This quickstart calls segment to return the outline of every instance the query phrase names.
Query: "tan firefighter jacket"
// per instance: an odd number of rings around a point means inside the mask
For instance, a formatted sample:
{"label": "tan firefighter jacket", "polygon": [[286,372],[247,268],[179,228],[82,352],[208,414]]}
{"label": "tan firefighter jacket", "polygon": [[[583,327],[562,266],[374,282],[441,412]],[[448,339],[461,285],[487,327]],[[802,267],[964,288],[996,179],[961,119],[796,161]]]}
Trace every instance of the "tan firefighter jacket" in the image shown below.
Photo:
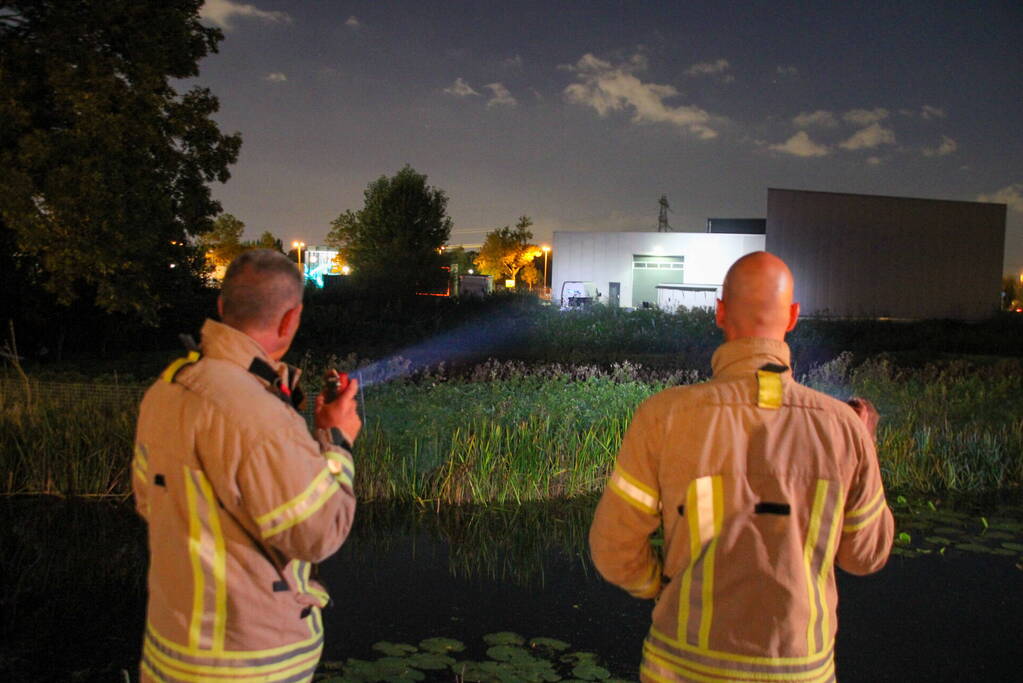
{"label": "tan firefighter jacket", "polygon": [[[713,380],[703,384],[667,389],[641,404],[624,438],[615,468],[597,508],[589,537],[594,564],[605,578],[641,598],[657,598],[644,648],[640,677],[645,681],[833,681],[837,594],[833,564],[855,574],[873,573],[885,565],[893,539],[893,519],[885,498],[872,436],[848,405],[796,383],[791,376],[788,345],[780,341],[748,338],[725,343],[713,354]],[[651,545],[650,535],[664,523],[663,567]]]}
{"label": "tan firefighter jacket", "polygon": [[334,553],[346,538],[354,516],[353,462],[342,436],[335,429],[315,440],[289,399],[296,372],[270,358],[252,338],[232,328],[208,319],[202,330],[202,351],[172,364],[146,393],[140,408],[132,476],[136,507],[148,524],[150,555],[147,622],[141,666],[142,680],[177,681],[310,681],[322,651],[323,638],[320,611],[330,597],[310,576],[312,565]]}

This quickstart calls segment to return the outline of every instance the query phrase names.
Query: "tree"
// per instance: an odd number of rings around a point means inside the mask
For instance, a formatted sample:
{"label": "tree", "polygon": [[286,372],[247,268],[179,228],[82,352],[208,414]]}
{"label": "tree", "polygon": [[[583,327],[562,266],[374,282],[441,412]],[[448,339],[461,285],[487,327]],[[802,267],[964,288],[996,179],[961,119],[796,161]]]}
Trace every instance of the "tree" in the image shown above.
{"label": "tree", "polygon": [[238,158],[240,135],[223,136],[212,118],[220,104],[207,88],[194,87],[179,96],[170,81],[197,76],[199,60],[216,49],[224,34],[199,23],[200,0],[112,0],[108,2],[70,2],[58,0],[9,0],[0,9],[0,165],[5,177],[0,186],[0,230],[9,231],[19,254],[37,264],[38,283],[65,306],[82,297],[109,312],[126,312],[153,324],[158,311],[199,280],[203,260],[192,239],[208,231],[221,206],[211,198],[208,182],[228,180],[228,166]]}
{"label": "tree", "polygon": [[246,225],[232,214],[226,213],[221,215],[214,221],[212,229],[199,238],[198,243],[203,249],[207,262],[215,269],[222,273],[225,268],[245,249],[240,239]]}
{"label": "tree", "polygon": [[252,243],[253,247],[258,248],[276,250],[282,253],[284,252],[282,240],[274,235],[269,231],[264,231],[256,242]]}
{"label": "tree", "polygon": [[427,177],[407,165],[392,177],[383,176],[369,184],[364,194],[364,207],[357,211],[347,210],[331,223],[332,228],[326,239],[328,244],[339,249],[341,259],[351,267],[353,278],[390,290],[425,291],[444,281],[445,275],[441,269],[444,261],[440,253],[450,234],[452,220],[446,215],[447,197],[443,191],[426,185]]}
{"label": "tree", "polygon": [[529,287],[531,291],[536,283],[540,281],[541,277],[541,273],[532,262],[522,268],[521,273],[521,278]]}
{"label": "tree", "polygon": [[533,224],[528,216],[521,216],[514,230],[507,226],[488,233],[475,261],[477,267],[481,273],[490,275],[496,279],[508,279],[515,280],[520,270],[531,263],[535,258],[543,253],[536,245],[530,242],[534,234],[527,229]]}

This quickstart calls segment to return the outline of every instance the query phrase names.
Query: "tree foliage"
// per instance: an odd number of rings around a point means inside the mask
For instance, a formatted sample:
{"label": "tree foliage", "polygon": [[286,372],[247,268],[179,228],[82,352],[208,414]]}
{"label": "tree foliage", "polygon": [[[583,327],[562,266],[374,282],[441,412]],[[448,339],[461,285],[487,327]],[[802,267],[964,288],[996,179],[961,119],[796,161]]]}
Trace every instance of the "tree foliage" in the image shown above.
{"label": "tree foliage", "polygon": [[371,282],[380,287],[410,291],[425,291],[443,280],[441,248],[449,237],[452,222],[446,213],[448,199],[444,191],[427,185],[427,177],[407,165],[392,177],[383,176],[369,184],[364,194],[364,207],[357,211],[347,210],[331,223],[332,228],[326,239],[328,244],[339,249],[341,259],[351,267],[353,277],[363,282]]}
{"label": "tree foliage", "polygon": [[516,279],[521,270],[532,263],[535,258],[543,253],[541,249],[531,242],[533,235],[529,228],[533,221],[527,216],[521,216],[514,229],[507,226],[487,234],[475,262],[480,272],[498,279]]}
{"label": "tree foliage", "polygon": [[228,180],[228,166],[238,158],[240,135],[222,135],[212,117],[219,103],[207,88],[195,87],[180,95],[169,83],[198,75],[198,61],[218,47],[223,32],[199,24],[200,0],[111,0],[104,2],[75,2],[56,0],[10,0],[0,8],[0,167],[5,175],[0,187],[0,226],[24,260],[31,262],[38,284],[66,305],[83,296],[108,312],[125,312],[154,323],[157,311],[198,278],[203,256],[191,245],[196,237],[208,231],[221,207],[211,196],[207,183]]}
{"label": "tree foliage", "polygon": [[207,262],[214,268],[226,268],[234,258],[238,256],[245,248],[241,240],[245,225],[242,221],[231,214],[223,213],[214,221],[212,229],[198,238],[198,245],[203,248]]}
{"label": "tree foliage", "polygon": [[259,239],[251,243],[246,243],[247,246],[252,246],[256,248],[269,249],[278,251],[282,253],[284,252],[282,240],[269,231],[264,231],[259,238]]}

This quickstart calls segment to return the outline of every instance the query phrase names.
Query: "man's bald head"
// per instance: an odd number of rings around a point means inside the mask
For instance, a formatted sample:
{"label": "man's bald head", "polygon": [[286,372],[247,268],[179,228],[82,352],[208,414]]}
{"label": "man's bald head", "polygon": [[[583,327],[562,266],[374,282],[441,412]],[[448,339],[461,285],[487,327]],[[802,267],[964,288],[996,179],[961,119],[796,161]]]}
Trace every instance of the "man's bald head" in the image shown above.
{"label": "man's bald head", "polygon": [[221,315],[224,323],[241,330],[260,330],[276,325],[287,311],[301,305],[303,289],[303,278],[295,264],[280,252],[266,249],[253,249],[244,252],[232,261],[225,274],[220,295]]}
{"label": "man's bald head", "polygon": [[727,341],[745,337],[757,337],[783,340],[786,333],[795,326],[799,310],[798,303],[793,303],[793,278],[790,270],[782,260],[770,253],[761,251],[747,254],[735,262],[728,271],[723,287],[722,297],[717,306],[717,324],[723,330]]}

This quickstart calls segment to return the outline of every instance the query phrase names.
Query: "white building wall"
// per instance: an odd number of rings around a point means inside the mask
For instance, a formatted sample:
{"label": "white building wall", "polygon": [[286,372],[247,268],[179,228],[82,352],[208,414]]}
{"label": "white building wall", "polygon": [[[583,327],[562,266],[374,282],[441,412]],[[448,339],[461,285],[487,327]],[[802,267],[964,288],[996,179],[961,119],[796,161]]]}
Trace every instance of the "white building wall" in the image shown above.
{"label": "white building wall", "polygon": [[621,283],[620,306],[631,307],[633,290],[633,255],[670,256],[682,256],[684,260],[683,276],[684,284],[720,286],[729,267],[744,254],[764,249],[765,235],[711,234],[707,233],[615,232],[599,232],[555,231],[552,250],[552,301],[560,304],[562,284],[567,281],[592,281],[600,293],[599,301],[606,304],[610,281]]}

